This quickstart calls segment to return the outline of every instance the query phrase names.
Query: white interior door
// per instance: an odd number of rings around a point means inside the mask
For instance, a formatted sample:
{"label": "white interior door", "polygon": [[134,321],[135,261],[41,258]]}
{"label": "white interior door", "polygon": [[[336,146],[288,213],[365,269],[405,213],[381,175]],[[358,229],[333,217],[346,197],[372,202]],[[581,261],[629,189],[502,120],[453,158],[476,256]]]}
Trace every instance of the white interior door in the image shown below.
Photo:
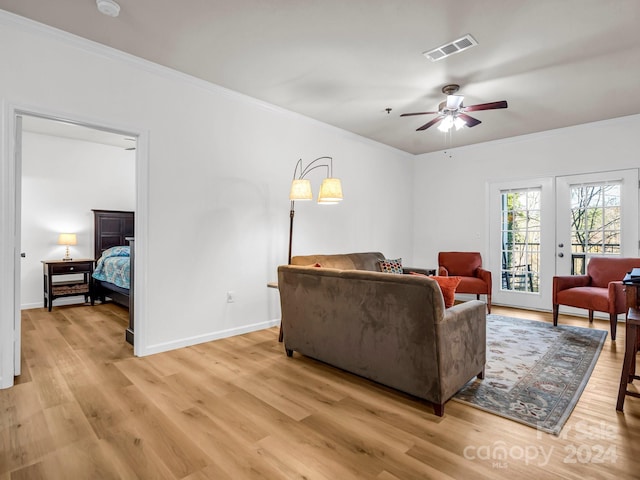
{"label": "white interior door", "polygon": [[635,257],[639,255],[638,232],[638,169],[556,177],[557,203],[556,252],[556,275],[583,274],[589,257],[607,255],[629,257]]}
{"label": "white interior door", "polygon": [[16,114],[15,121],[15,136],[14,153],[15,171],[15,222],[14,229],[15,247],[14,256],[15,260],[14,275],[14,344],[14,376],[21,375],[21,292],[20,288],[21,280],[21,181],[22,174],[21,172],[22,150],[22,117]]}

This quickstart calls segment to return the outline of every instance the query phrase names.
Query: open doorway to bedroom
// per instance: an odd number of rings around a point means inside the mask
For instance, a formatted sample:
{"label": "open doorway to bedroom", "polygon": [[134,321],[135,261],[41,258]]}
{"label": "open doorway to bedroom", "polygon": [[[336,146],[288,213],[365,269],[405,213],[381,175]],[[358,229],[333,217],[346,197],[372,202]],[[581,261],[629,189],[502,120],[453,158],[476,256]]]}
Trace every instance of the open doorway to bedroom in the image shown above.
{"label": "open doorway to bedroom", "polygon": [[[100,255],[94,252],[94,210],[136,211],[136,153],[138,140],[136,135],[105,130],[86,125],[22,113],[16,116],[16,229],[21,257],[16,270],[17,307],[16,324],[17,338],[21,338],[20,329],[27,312],[38,312],[41,316],[50,309],[71,312],[69,305],[89,305],[90,296],[74,294],[73,288],[81,288],[91,274],[83,273],[55,276],[55,282],[69,283],[69,296],[57,294],[67,286],[55,286],[56,295],[51,296],[54,289],[47,287],[48,279],[43,273],[60,272],[60,268],[76,271],[86,264],[93,266],[93,260]],[[60,238],[71,235],[72,240],[69,245],[61,244]],[[16,342],[15,360],[19,365],[20,342]],[[110,314],[125,317],[127,312],[119,313],[116,308]],[[73,260],[64,261],[65,257]]]}
{"label": "open doorway to bedroom", "polygon": [[[21,252],[25,254],[21,262],[21,310],[43,307],[43,260],[62,260],[66,255],[67,248],[72,259],[94,258],[93,228],[94,224],[93,209],[135,211],[135,156],[136,138],[43,118],[23,115],[22,125],[21,218]],[[82,296],[55,297],[54,306],[80,303],[85,300]],[[72,234],[72,245],[59,244],[60,234]]]}

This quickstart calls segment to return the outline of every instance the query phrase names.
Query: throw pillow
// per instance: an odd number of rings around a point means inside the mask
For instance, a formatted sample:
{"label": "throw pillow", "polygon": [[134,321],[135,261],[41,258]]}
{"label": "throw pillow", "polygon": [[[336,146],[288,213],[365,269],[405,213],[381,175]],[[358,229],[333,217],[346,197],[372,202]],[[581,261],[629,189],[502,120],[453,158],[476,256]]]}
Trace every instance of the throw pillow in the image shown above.
{"label": "throw pillow", "polygon": [[379,261],[380,268],[382,272],[386,273],[399,274],[403,274],[402,261],[402,257],[397,259],[386,259],[382,261]]}
{"label": "throw pillow", "polygon": [[457,287],[461,280],[461,277],[455,276],[431,276],[430,278],[438,282],[442,292],[446,309],[454,305],[455,295],[455,291]]}

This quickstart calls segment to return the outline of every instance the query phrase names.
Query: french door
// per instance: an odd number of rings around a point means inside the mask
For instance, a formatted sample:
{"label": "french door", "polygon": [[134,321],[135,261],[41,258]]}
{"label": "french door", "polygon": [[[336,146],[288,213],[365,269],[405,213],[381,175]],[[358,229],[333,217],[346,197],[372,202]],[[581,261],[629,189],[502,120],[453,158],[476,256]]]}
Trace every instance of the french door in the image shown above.
{"label": "french door", "polygon": [[556,275],[577,275],[586,273],[586,266],[591,256],[609,256],[638,257],[638,169],[633,169],[601,173],[558,177],[556,181],[558,204],[556,231]]}
{"label": "french door", "polygon": [[550,309],[551,301],[551,283],[553,275],[545,275],[545,272],[554,272],[554,238],[553,234],[555,214],[554,186],[551,178],[494,183],[490,185],[490,219],[489,252],[493,286],[492,303],[541,310]]}
{"label": "french door", "polygon": [[493,276],[493,303],[549,311],[552,305],[552,280],[554,275],[583,274],[590,257],[594,255],[638,256],[640,246],[638,242],[638,169],[495,183],[489,185],[490,231],[489,263]]}

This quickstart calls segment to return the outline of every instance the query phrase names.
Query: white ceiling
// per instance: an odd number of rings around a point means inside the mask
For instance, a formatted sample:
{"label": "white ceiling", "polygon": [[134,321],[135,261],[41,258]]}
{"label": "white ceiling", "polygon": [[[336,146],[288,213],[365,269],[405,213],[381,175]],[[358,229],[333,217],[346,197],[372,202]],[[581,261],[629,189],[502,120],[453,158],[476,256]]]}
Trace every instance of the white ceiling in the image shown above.
{"label": "white ceiling", "polygon": [[[0,0],[0,8],[112,47],[412,153],[420,153],[640,113],[640,0],[179,0],[118,0],[122,10],[116,19],[98,13],[94,0]],[[482,124],[446,136],[434,128],[417,133],[415,129],[431,119],[431,115],[400,118],[399,113],[434,110],[444,98],[440,88],[448,83],[459,83],[467,105],[507,99],[508,109],[472,113]],[[435,63],[428,61],[421,53],[469,33],[473,35],[480,45]]]}

